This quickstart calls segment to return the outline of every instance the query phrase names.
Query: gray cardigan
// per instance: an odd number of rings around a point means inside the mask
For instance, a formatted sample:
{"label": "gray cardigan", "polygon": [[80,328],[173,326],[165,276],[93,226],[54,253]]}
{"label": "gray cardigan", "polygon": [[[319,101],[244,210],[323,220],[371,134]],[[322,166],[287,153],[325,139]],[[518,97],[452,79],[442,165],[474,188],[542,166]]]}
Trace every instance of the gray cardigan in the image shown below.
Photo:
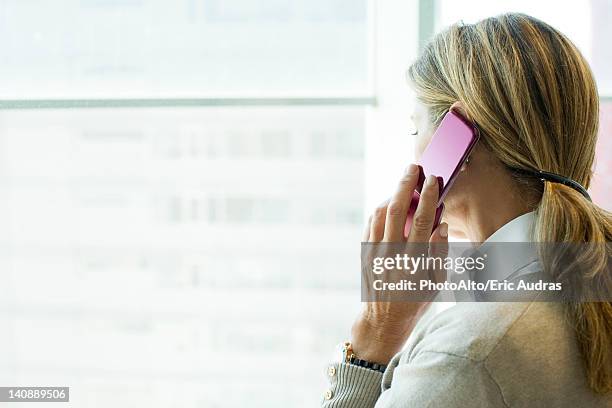
{"label": "gray cardigan", "polygon": [[[384,373],[342,363],[333,364],[325,370],[330,383],[323,397],[322,407],[362,408],[419,407],[572,407],[612,407],[612,395],[597,395],[588,388],[583,365],[574,332],[567,318],[562,304],[549,302],[517,303],[471,303],[461,303],[426,320],[422,320],[411,334],[404,350],[393,358]],[[513,220],[494,233],[486,242],[530,242],[534,213],[527,213]],[[502,278],[533,267],[536,256],[532,259],[511,260],[498,268]]]}
{"label": "gray cardigan", "polygon": [[461,303],[419,325],[411,335],[406,348],[392,359],[384,374],[356,366],[339,363],[333,365],[333,370],[325,370],[331,383],[323,401],[322,407],[379,407],[572,407],[612,407],[612,395],[601,396],[594,393],[587,387],[583,366],[573,331],[566,318],[561,303],[534,302],[530,304],[522,303]]}

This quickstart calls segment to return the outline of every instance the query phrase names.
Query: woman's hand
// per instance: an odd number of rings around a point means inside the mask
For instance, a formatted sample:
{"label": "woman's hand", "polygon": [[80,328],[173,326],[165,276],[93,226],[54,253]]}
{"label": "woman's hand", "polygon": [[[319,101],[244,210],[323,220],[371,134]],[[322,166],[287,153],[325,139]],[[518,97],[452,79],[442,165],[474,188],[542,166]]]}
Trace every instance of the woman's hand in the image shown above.
{"label": "woman's hand", "polygon": [[[352,327],[351,340],[353,351],[358,358],[386,365],[394,355],[400,351],[416,323],[429,306],[430,302],[370,302],[365,304],[364,309]],[[378,207],[370,219],[363,238],[363,242],[406,242],[404,235],[404,228],[413,193],[419,180],[420,168],[412,163],[403,176],[393,197]],[[414,215],[407,242],[412,243],[433,243],[446,244],[448,240],[448,225],[442,222],[432,234],[439,192],[438,180],[433,176],[429,176],[424,184],[418,206]]]}

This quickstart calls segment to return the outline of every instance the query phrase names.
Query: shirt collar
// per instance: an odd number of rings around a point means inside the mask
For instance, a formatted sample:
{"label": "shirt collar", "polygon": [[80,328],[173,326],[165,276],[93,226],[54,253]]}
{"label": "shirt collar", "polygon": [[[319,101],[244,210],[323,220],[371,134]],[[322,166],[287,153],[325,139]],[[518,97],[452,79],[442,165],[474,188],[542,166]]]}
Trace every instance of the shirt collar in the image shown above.
{"label": "shirt collar", "polygon": [[535,212],[529,212],[511,220],[496,231],[483,243],[483,246],[492,242],[532,242],[533,231],[533,227],[535,223]]}
{"label": "shirt collar", "polygon": [[[477,248],[469,250],[470,256],[476,256],[475,252],[488,253],[488,259],[486,263],[486,270],[478,274],[471,273],[467,274],[451,274],[451,281],[457,282],[461,280],[472,279],[472,280],[491,279],[502,281],[525,274],[539,271],[538,255],[535,245],[528,245],[533,242],[533,230],[536,219],[535,212],[529,212],[513,219],[504,225],[495,232]],[[468,292],[456,292],[454,297],[458,300],[475,300],[474,293]],[[500,243],[524,243],[528,244],[521,247],[519,252],[516,247],[510,247]]]}
{"label": "shirt collar", "polygon": [[[524,273],[533,272],[534,268],[539,268],[539,265],[534,263],[538,258],[536,246],[533,243],[533,231],[536,219],[535,212],[529,212],[518,217],[508,222],[490,236],[478,249],[479,252],[487,252],[491,254],[487,268],[487,278],[492,279],[505,280],[511,277],[515,277]],[[527,245],[515,246],[509,246],[499,243],[524,243]]]}

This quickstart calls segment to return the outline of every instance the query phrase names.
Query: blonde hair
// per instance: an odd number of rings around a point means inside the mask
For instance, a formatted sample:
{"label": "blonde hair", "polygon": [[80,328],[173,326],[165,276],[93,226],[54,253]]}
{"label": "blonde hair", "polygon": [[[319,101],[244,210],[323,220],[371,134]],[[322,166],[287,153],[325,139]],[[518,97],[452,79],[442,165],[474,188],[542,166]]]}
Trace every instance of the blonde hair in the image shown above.
{"label": "blonde hair", "polygon": [[[587,62],[571,41],[558,31],[545,23],[527,15],[511,13],[483,20],[475,24],[456,24],[434,37],[418,60],[410,68],[408,74],[420,100],[430,109],[432,122],[437,125],[454,102],[461,101],[470,117],[481,130],[481,143],[506,166],[520,187],[538,191],[542,195],[536,210],[537,219],[534,240],[542,242],[604,243],[587,247],[589,252],[581,256],[589,261],[590,271],[584,278],[598,280],[597,286],[608,292],[599,294],[602,299],[610,295],[612,288],[607,262],[611,254],[609,243],[612,239],[612,216],[583,197],[580,193],[562,184],[542,181],[513,173],[511,169],[536,169],[555,173],[571,178],[588,188],[594,159],[599,117],[599,100],[595,82]],[[588,384],[595,392],[606,393],[612,390],[612,302],[578,302],[574,300],[566,302],[583,358]],[[557,260],[542,256],[545,269],[558,264]]]}

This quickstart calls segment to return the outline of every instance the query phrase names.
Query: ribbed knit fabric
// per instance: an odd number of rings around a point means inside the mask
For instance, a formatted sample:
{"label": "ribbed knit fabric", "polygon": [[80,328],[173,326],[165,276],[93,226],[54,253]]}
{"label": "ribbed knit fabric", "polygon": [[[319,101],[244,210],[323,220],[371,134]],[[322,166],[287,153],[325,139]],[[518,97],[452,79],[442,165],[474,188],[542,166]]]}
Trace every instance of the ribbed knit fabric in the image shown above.
{"label": "ribbed knit fabric", "polygon": [[[354,365],[342,363],[337,363],[330,365],[335,368],[335,372],[333,376],[329,377],[330,385],[327,392],[331,392],[331,399],[327,400],[323,395],[322,407],[327,408],[339,407],[348,408],[373,407],[380,395],[381,391],[381,387],[382,373]],[[326,368],[326,375],[330,369]]]}

